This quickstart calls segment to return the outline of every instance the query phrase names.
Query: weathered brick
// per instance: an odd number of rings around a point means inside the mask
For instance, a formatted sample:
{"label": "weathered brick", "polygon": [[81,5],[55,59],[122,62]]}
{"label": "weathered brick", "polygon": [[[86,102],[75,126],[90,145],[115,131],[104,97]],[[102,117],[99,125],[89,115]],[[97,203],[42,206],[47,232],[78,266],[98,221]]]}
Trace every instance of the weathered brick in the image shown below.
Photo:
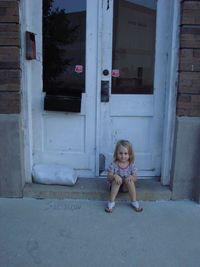
{"label": "weathered brick", "polygon": [[180,37],[180,47],[183,48],[200,48],[200,27],[198,28],[191,27],[187,28],[182,27]]}
{"label": "weathered brick", "polygon": [[182,34],[180,40],[180,47],[183,48],[200,48],[200,37],[197,37],[197,39],[194,35],[190,34]]}
{"label": "weathered brick", "polygon": [[193,103],[192,101],[191,105],[190,114],[192,116],[198,116],[198,113],[200,116],[200,103]]}
{"label": "weathered brick", "polygon": [[0,22],[7,22],[11,23],[11,22],[15,23],[19,23],[19,12],[18,1],[0,1]]}
{"label": "weathered brick", "polygon": [[19,1],[17,0],[9,1],[0,1],[0,113],[6,114],[13,113],[20,113],[20,68],[20,52],[19,48],[20,44],[20,38],[19,15]]}
{"label": "weathered brick", "polygon": [[[0,31],[0,45],[9,46],[20,46],[20,36],[19,32],[5,31],[6,32]],[[1,25],[0,27],[1,29]]]}
{"label": "weathered brick", "polygon": [[190,103],[191,101],[191,96],[186,95],[188,96],[183,95],[179,95],[177,99],[178,102],[181,103]]}
{"label": "weathered brick", "polygon": [[198,72],[180,72],[179,77],[179,81],[178,92],[183,93],[196,94],[200,94],[200,73]]}
{"label": "weathered brick", "polygon": [[191,1],[191,0],[187,1],[183,1],[182,5],[182,9],[183,11],[186,10],[200,10],[200,1],[198,0],[194,1],[196,0]]}
{"label": "weathered brick", "polygon": [[0,24],[0,46],[20,46],[20,36],[19,25],[13,24]]}
{"label": "weathered brick", "polygon": [[20,94],[17,92],[0,92],[0,113],[3,114],[9,114],[20,113]]}
{"label": "weathered brick", "polygon": [[6,31],[13,32],[19,32],[20,29],[18,24],[14,24],[13,22],[13,24],[9,24],[5,23],[6,24],[0,24],[0,32],[8,32]]}
{"label": "weathered brick", "polygon": [[200,117],[200,107],[199,105],[197,110],[197,108],[190,110],[190,114],[188,114],[192,117]]}
{"label": "weathered brick", "polygon": [[177,108],[176,112],[177,116],[185,116],[186,114],[185,115],[186,111],[184,109],[178,108]]}
{"label": "weathered brick", "polygon": [[176,109],[177,116],[189,116],[189,112],[190,114],[189,109],[181,108],[180,108],[178,105],[177,107],[177,111]]}
{"label": "weathered brick", "polygon": [[196,24],[200,24],[200,2],[184,2],[182,5],[182,16],[181,23],[184,24],[191,24],[189,25]]}
{"label": "weathered brick", "polygon": [[18,47],[0,47],[0,69],[15,69],[20,67],[20,51]]}
{"label": "weathered brick", "polygon": [[177,108],[179,108],[183,110],[190,110],[191,106],[191,102],[179,102],[178,100],[177,104]]}
{"label": "weathered brick", "polygon": [[5,91],[3,92],[10,91],[20,91],[20,70],[0,70],[0,92]]}
{"label": "weathered brick", "polygon": [[200,12],[198,11],[195,12],[195,14],[191,14],[195,11],[188,11],[184,12],[184,13],[181,20],[181,24],[196,25],[200,24]]}
{"label": "weathered brick", "polygon": [[197,105],[200,105],[200,95],[192,95],[191,98],[191,102],[195,104],[195,106],[197,102]]}
{"label": "weathered brick", "polygon": [[180,116],[200,116],[200,104],[195,102],[195,104],[193,101],[189,102],[185,103],[187,102],[179,102],[178,100],[177,105],[177,115]]}
{"label": "weathered brick", "polygon": [[177,116],[181,116],[196,117],[200,117],[200,110],[198,110],[188,109],[190,110],[180,109],[178,107],[177,112]]}
{"label": "weathered brick", "polygon": [[18,4],[19,0],[6,0],[8,1],[4,0],[1,0],[0,3],[0,7],[18,7]]}
{"label": "weathered brick", "polygon": [[181,49],[180,54],[180,61],[179,70],[182,71],[200,71],[200,48],[199,50],[189,49]]}

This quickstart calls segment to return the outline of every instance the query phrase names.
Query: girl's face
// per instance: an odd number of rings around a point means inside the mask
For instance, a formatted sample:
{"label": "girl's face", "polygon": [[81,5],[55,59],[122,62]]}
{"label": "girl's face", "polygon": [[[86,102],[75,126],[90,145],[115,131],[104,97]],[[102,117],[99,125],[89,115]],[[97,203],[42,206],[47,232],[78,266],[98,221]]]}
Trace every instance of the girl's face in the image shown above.
{"label": "girl's face", "polygon": [[128,149],[126,147],[120,146],[119,147],[117,151],[117,158],[120,162],[124,162],[124,163],[128,161],[129,161],[129,156]]}

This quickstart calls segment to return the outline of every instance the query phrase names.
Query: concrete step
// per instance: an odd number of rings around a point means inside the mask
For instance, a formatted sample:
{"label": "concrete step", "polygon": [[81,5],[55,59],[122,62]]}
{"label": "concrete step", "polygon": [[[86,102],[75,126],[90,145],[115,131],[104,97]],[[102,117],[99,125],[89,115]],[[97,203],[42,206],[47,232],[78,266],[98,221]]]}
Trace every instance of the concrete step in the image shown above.
{"label": "concrete step", "polygon": [[[63,186],[53,185],[33,184],[35,183],[29,184],[25,184],[23,192],[23,196],[26,197],[37,198],[41,199],[45,198],[68,199],[76,199],[99,200],[109,200],[109,185],[104,178],[79,178],[74,186]],[[171,191],[168,186],[162,186],[158,180],[154,178],[155,179],[143,180],[139,180],[136,182],[137,198],[139,200],[148,200],[146,201],[155,200],[171,200]],[[128,193],[119,193],[116,200],[129,200],[129,196]]]}

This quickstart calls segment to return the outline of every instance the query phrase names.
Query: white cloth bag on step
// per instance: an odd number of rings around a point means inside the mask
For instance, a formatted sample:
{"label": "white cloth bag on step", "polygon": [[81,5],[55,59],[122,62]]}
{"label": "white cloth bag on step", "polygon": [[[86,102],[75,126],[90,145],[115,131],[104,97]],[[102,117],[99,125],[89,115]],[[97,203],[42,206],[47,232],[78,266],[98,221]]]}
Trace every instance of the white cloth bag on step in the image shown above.
{"label": "white cloth bag on step", "polygon": [[39,163],[41,164],[36,164],[33,166],[32,173],[33,181],[37,183],[46,184],[68,185],[73,185],[76,183],[77,179],[77,175],[75,171],[71,168],[70,168],[65,165],[55,164]]}

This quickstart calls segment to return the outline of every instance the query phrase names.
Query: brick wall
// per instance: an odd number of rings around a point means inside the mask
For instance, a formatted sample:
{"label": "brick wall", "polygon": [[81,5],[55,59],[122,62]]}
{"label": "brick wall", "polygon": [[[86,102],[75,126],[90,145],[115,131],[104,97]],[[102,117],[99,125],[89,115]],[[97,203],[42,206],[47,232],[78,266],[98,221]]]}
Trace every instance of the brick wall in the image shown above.
{"label": "brick wall", "polygon": [[184,0],[186,1],[181,1],[182,9],[180,36],[180,49],[179,80],[178,92],[177,107],[177,116],[187,116],[200,117],[200,0],[196,1],[188,1]]}
{"label": "brick wall", "polygon": [[0,114],[5,114],[20,113],[20,46],[19,11],[19,0],[8,1],[4,1],[0,0]]}

